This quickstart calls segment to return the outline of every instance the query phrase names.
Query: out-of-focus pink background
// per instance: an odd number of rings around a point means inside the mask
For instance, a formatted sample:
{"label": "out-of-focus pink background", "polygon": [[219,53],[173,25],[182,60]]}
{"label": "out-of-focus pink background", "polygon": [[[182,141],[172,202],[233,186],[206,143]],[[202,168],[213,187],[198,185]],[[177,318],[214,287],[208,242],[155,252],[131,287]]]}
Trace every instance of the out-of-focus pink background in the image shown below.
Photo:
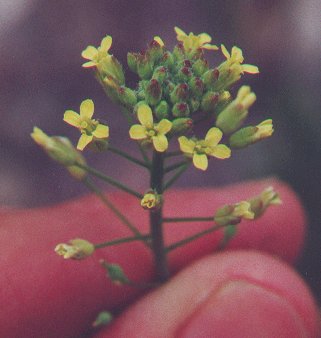
{"label": "out-of-focus pink background", "polygon": [[[276,130],[273,138],[239,152],[235,151],[232,158],[227,161],[211,161],[209,169],[205,174],[191,168],[185,176],[178,181],[177,186],[212,186],[271,175],[277,175],[293,186],[301,197],[308,211],[310,232],[305,253],[300,265],[300,270],[316,291],[321,289],[320,263],[321,259],[321,177],[320,60],[320,22],[321,4],[319,0],[296,1],[287,0],[281,1],[227,0],[209,1],[149,1],[145,0],[133,1],[94,0],[88,1],[2,0],[0,7],[0,205],[23,207],[35,207],[62,201],[86,193],[85,189],[78,183],[71,180],[65,170],[54,163],[33,143],[29,135],[35,124],[50,134],[66,135],[76,142],[79,134],[61,120],[66,109],[78,110],[80,102],[87,97],[95,101],[97,116],[107,120],[111,128],[111,137],[119,147],[134,150],[136,145],[127,143],[127,130],[120,127],[125,121],[118,110],[105,95],[89,70],[81,68],[82,61],[80,53],[89,44],[97,45],[107,33],[114,37],[111,52],[125,64],[127,51],[140,51],[156,35],[160,35],[168,46],[172,47],[175,42],[174,26],[196,33],[207,32],[213,37],[216,44],[224,43],[229,49],[235,44],[243,49],[246,63],[257,64],[262,72],[257,76],[244,75],[242,83],[251,85],[258,98],[251,111],[250,122],[255,123],[269,117],[273,118]],[[125,162],[108,153],[101,154],[85,153],[89,163],[141,191],[149,187],[140,169],[129,168]],[[218,52],[209,58],[213,63],[223,59]],[[128,83],[133,85],[135,77],[127,69]]]}

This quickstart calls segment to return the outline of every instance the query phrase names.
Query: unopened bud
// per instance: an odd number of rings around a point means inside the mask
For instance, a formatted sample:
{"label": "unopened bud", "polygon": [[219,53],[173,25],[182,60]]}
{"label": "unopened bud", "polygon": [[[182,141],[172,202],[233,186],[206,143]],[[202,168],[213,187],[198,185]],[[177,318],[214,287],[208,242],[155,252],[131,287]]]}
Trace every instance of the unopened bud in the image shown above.
{"label": "unopened bud", "polygon": [[161,207],[162,203],[162,196],[153,190],[151,190],[144,194],[144,195],[141,201],[141,206],[146,210],[157,210]]}
{"label": "unopened bud", "polygon": [[193,71],[196,76],[200,77],[209,69],[208,62],[206,60],[202,59],[198,59],[193,65],[192,67]]}
{"label": "unopened bud", "polygon": [[95,320],[92,324],[93,327],[96,328],[108,325],[111,321],[112,321],[113,317],[111,313],[107,311],[104,311],[100,312]]}
{"label": "unopened bud", "polygon": [[93,244],[86,240],[82,239],[74,239],[69,241],[69,244],[63,243],[57,245],[55,249],[55,251],[58,255],[63,256],[64,259],[70,259],[81,260],[86,258],[92,255],[95,250],[95,246]]}
{"label": "unopened bud", "polygon": [[192,72],[190,68],[185,66],[181,68],[180,68],[176,76],[179,81],[184,82],[188,82],[190,79],[192,75]]}
{"label": "unopened bud", "polygon": [[210,91],[209,91],[204,95],[203,95],[201,103],[201,109],[206,112],[214,112],[219,99],[219,93]]}
{"label": "unopened bud", "polygon": [[216,126],[221,129],[224,133],[228,134],[232,133],[241,127],[248,114],[248,110],[250,106],[254,103],[256,99],[256,95],[252,92],[249,86],[242,86],[239,90],[236,99],[226,106],[226,107],[219,115],[216,122]]}
{"label": "unopened bud", "polygon": [[273,125],[271,119],[267,119],[256,126],[250,126],[243,128],[232,134],[229,140],[231,147],[239,149],[239,148],[243,148],[269,137],[273,134]]}
{"label": "unopened bud", "polygon": [[189,92],[189,88],[187,84],[185,83],[181,83],[176,86],[170,95],[171,102],[174,104],[185,100],[188,98]]}
{"label": "unopened bud", "polygon": [[145,99],[149,105],[156,105],[160,100],[162,96],[162,89],[160,83],[155,79],[151,79],[149,83],[146,88],[145,93]]}
{"label": "unopened bud", "polygon": [[202,80],[198,77],[193,77],[189,82],[190,89],[192,93],[195,97],[199,98],[203,95],[204,89],[204,84]]}
{"label": "unopened bud", "polygon": [[137,101],[137,98],[135,92],[131,89],[127,87],[123,86],[118,89],[118,97],[120,102],[127,107],[129,107],[131,108],[136,105]]}
{"label": "unopened bud", "polygon": [[254,218],[254,214],[251,209],[251,205],[250,203],[246,201],[242,201],[233,205],[226,205],[221,208],[217,210],[214,216],[214,220],[217,224],[222,226],[229,225],[234,225],[240,223],[242,219],[252,219]]}
{"label": "unopened bud", "polygon": [[271,205],[278,205],[282,204],[282,202],[280,198],[278,193],[272,188],[274,187],[268,187],[268,188],[264,190],[261,194],[249,200],[250,206],[251,204],[251,209],[254,213],[254,217],[257,218],[263,214],[267,208]]}
{"label": "unopened bud", "polygon": [[125,83],[125,79],[124,72],[122,66],[118,60],[112,55],[108,55],[108,56],[102,59],[99,64],[99,72],[101,73],[101,77],[103,77],[108,76],[113,78],[115,82],[119,85],[123,85]]}
{"label": "unopened bud", "polygon": [[219,72],[218,69],[211,69],[207,71],[202,75],[202,79],[207,89],[212,89],[219,76]]}
{"label": "unopened bud", "polygon": [[131,71],[135,72],[136,74],[137,72],[137,53],[133,53],[129,52],[127,55],[127,63]]}
{"label": "unopened bud", "polygon": [[161,58],[163,56],[164,50],[164,44],[160,37],[155,37],[153,41],[150,43],[146,52],[150,61],[154,63],[158,62]]}
{"label": "unopened bud", "polygon": [[159,66],[161,67],[157,67],[154,71],[153,76],[152,78],[156,80],[161,84],[163,83],[166,78],[167,74],[167,68],[164,66]]}
{"label": "unopened bud", "polygon": [[167,102],[168,101],[163,100],[156,106],[155,110],[155,114],[159,121],[165,118],[168,118],[169,112],[169,106]]}
{"label": "unopened bud", "polygon": [[119,265],[115,264],[110,264],[103,260],[100,261],[100,262],[102,266],[107,272],[108,277],[112,280],[111,281],[117,285],[121,285],[128,284],[129,282],[129,280],[125,274],[123,270]]}
{"label": "unopened bud", "polygon": [[145,54],[139,54],[139,56],[137,60],[137,72],[141,79],[145,79],[146,80],[151,78],[153,71],[152,67],[152,63],[147,57]]}
{"label": "unopened bud", "polygon": [[193,125],[193,120],[190,118],[177,118],[172,121],[172,126],[171,133],[176,134],[182,134],[192,129]]}
{"label": "unopened bud", "polygon": [[175,62],[173,55],[168,51],[164,53],[160,61],[161,64],[171,70],[173,69]]}
{"label": "unopened bud", "polygon": [[172,112],[175,118],[176,117],[188,117],[190,113],[189,107],[187,103],[183,102],[178,102],[180,103],[176,103],[173,107]]}

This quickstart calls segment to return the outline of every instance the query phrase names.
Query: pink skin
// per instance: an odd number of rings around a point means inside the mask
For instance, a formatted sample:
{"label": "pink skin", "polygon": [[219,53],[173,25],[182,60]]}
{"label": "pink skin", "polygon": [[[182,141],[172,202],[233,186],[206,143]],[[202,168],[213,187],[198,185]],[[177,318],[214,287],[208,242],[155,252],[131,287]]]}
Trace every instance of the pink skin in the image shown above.
{"label": "pink skin", "polygon": [[[122,315],[104,332],[99,333],[100,337],[123,337],[122,333],[129,329],[128,337],[198,337],[197,332],[202,332],[201,337],[210,337],[218,333],[220,337],[231,337],[236,335],[232,332],[244,332],[238,337],[251,337],[251,332],[263,332],[262,337],[317,337],[317,312],[312,298],[306,286],[291,268],[265,253],[278,256],[289,263],[293,263],[301,250],[304,234],[304,213],[296,196],[286,185],[274,180],[251,182],[219,190],[206,190],[172,191],[166,195],[165,216],[211,216],[216,208],[227,202],[233,203],[260,193],[265,187],[272,185],[279,191],[284,203],[281,207],[271,207],[259,221],[241,223],[238,237],[230,243],[229,249],[252,249],[264,251],[265,255],[255,251],[233,251],[204,258],[186,268],[164,286],[139,299],[140,290],[112,285],[98,263],[100,258],[120,264],[131,279],[138,281],[152,280],[153,274],[152,256],[142,243],[137,242],[99,250],[90,258],[81,262],[63,260],[54,253],[53,249],[57,243],[80,237],[96,243],[130,235],[130,233],[96,197],[90,196],[48,208],[29,210],[5,210],[0,215],[0,244],[1,250],[0,273],[0,337],[83,337],[90,333],[90,325],[99,311],[128,307],[127,311]],[[200,258],[212,252],[222,235],[216,232],[172,252],[169,256],[171,271],[178,271]],[[114,203],[143,231],[147,230],[147,213],[138,206],[137,199],[121,193],[110,195]],[[208,227],[211,223],[166,224],[166,241],[171,243]],[[139,301],[130,306],[134,299]]]}

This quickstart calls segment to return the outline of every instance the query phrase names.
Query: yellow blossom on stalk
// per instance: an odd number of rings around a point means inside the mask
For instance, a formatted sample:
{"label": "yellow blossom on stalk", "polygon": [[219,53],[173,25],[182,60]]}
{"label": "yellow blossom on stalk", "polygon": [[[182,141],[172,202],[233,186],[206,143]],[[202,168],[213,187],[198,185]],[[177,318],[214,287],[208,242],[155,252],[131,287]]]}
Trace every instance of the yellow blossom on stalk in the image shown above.
{"label": "yellow blossom on stalk", "polygon": [[184,136],[179,137],[178,139],[180,146],[181,151],[187,156],[193,158],[193,163],[195,167],[202,170],[206,170],[208,166],[208,156],[212,156],[220,159],[224,159],[229,158],[231,154],[231,150],[227,146],[222,144],[218,144],[222,138],[223,134],[221,130],[213,126],[207,133],[205,139],[200,140],[194,139],[189,139]]}
{"label": "yellow blossom on stalk", "polygon": [[81,53],[82,57],[91,61],[85,62],[82,66],[86,68],[89,67],[93,67],[97,66],[102,59],[106,57],[110,57],[111,56],[107,53],[111,47],[112,43],[112,37],[108,35],[102,39],[101,44],[98,48],[97,48],[93,46],[89,46]]}
{"label": "yellow blossom on stalk", "polygon": [[161,195],[156,193],[155,191],[151,190],[144,194],[144,195],[141,201],[141,205],[144,209],[149,210],[154,210],[158,209],[161,205],[162,203],[162,199]]}
{"label": "yellow blossom on stalk", "polygon": [[129,131],[130,136],[132,139],[144,141],[153,144],[154,148],[159,152],[163,152],[167,150],[168,146],[168,141],[166,135],[172,128],[172,122],[166,119],[162,119],[160,122],[155,124],[153,120],[153,116],[151,108],[145,104],[141,104],[137,111],[137,115],[138,119],[141,124],[136,124],[132,126]]}
{"label": "yellow blossom on stalk", "polygon": [[158,36],[154,36],[153,40],[157,42],[161,47],[165,47],[163,46],[165,45],[162,39]]}
{"label": "yellow blossom on stalk", "polygon": [[55,252],[59,255],[64,257],[64,259],[73,259],[80,260],[88,257],[93,254],[95,250],[95,246],[93,244],[86,240],[82,239],[74,239],[69,242],[71,244],[62,243],[58,244],[55,249]]}
{"label": "yellow blossom on stalk", "polygon": [[94,104],[92,100],[86,99],[81,103],[80,108],[80,114],[76,113],[77,112],[71,110],[67,110],[64,115],[64,121],[73,126],[79,129],[82,134],[78,142],[77,147],[78,150],[82,150],[91,142],[96,139],[100,139],[105,140],[109,137],[109,127],[105,125],[101,124],[96,120],[92,119],[94,112]]}
{"label": "yellow blossom on stalk", "polygon": [[218,50],[218,46],[210,44],[212,40],[211,36],[206,33],[202,33],[198,35],[195,35],[191,32],[187,35],[183,30],[177,27],[174,28],[174,29],[177,35],[177,40],[183,43],[183,44],[185,51],[187,51],[192,50],[192,51],[196,50],[200,48],[202,49],[213,50]]}
{"label": "yellow blossom on stalk", "polygon": [[226,59],[229,66],[236,65],[240,65],[241,67],[242,74],[244,72],[248,73],[253,74],[259,73],[258,67],[253,65],[247,64],[245,64],[241,65],[243,63],[244,59],[241,48],[235,47],[237,46],[232,47],[231,54],[227,51],[226,47],[222,44],[221,47],[222,52]]}

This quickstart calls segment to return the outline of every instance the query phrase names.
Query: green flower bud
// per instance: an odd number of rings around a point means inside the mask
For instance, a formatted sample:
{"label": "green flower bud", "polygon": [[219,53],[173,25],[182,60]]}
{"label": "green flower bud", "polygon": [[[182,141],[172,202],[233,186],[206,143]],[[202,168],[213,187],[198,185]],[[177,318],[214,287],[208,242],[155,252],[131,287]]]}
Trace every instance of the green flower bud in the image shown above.
{"label": "green flower bud", "polygon": [[146,88],[145,93],[145,99],[149,105],[156,105],[160,100],[162,96],[162,89],[160,83],[155,79],[151,79]]}
{"label": "green flower bud", "polygon": [[192,75],[192,72],[190,67],[185,66],[181,68],[180,68],[177,74],[177,80],[181,81],[182,82],[188,82],[190,79]]}
{"label": "green flower bud", "polygon": [[162,100],[156,107],[154,112],[158,120],[161,120],[165,118],[168,118],[169,112],[169,106],[167,102],[168,101]]}
{"label": "green flower bud", "polygon": [[226,107],[231,101],[231,96],[230,92],[226,91],[224,91],[220,93],[218,98],[218,102],[216,106],[215,111],[216,116],[218,116]]}
{"label": "green flower bud", "polygon": [[202,59],[198,59],[193,65],[192,67],[193,71],[196,76],[200,77],[209,69],[208,62],[206,60]]}
{"label": "green flower bud", "polygon": [[170,96],[171,102],[174,104],[183,101],[187,99],[189,95],[189,88],[187,84],[185,83],[180,83],[182,84],[178,84],[171,93]]}
{"label": "green flower bud", "polygon": [[183,61],[181,60],[185,59],[185,53],[183,44],[179,42],[174,48],[173,50],[173,54],[174,58],[176,61],[176,62]]}
{"label": "green flower bud", "polygon": [[158,66],[154,71],[153,76],[152,78],[156,80],[161,84],[163,83],[167,76],[167,68],[164,66]]}
{"label": "green flower bud", "polygon": [[168,68],[169,70],[173,70],[175,63],[175,62],[173,54],[168,51],[164,53],[160,61],[160,64]]}
{"label": "green flower bud", "polygon": [[140,77],[141,78],[146,80],[151,78],[153,71],[153,63],[148,59],[146,55],[140,54],[139,53],[137,60],[137,72]]}
{"label": "green flower bud", "polygon": [[118,60],[112,55],[108,55],[107,57],[103,58],[99,64],[99,68],[98,69],[101,74],[101,78],[107,76],[112,77],[115,82],[119,85],[123,85],[125,83],[125,79],[124,72],[122,66]]}
{"label": "green flower bud", "polygon": [[100,312],[95,320],[92,325],[95,328],[105,326],[109,324],[112,321],[113,317],[111,313],[107,311],[103,311],[101,312]]}
{"label": "green flower bud", "polygon": [[119,265],[115,264],[110,264],[103,260],[101,260],[100,263],[102,266],[102,267],[106,269],[108,277],[110,278],[112,282],[118,285],[128,284],[129,282],[129,280],[125,274],[123,270]]}
{"label": "green flower bud", "polygon": [[190,89],[192,93],[195,97],[199,98],[203,95],[204,89],[204,82],[198,77],[192,77],[189,82]]}
{"label": "green flower bud", "polygon": [[130,53],[130,51],[127,55],[127,63],[131,71],[135,72],[136,74],[137,72],[137,53]]}
{"label": "green flower bud", "polygon": [[200,107],[200,103],[201,104],[199,100],[197,99],[192,98],[190,101],[190,104],[189,104],[191,112],[193,113],[197,111]]}
{"label": "green flower bud", "polygon": [[129,107],[131,108],[136,105],[137,101],[137,98],[135,92],[131,89],[127,87],[123,86],[118,89],[118,98],[120,102],[121,103],[127,107]]}
{"label": "green flower bud", "polygon": [[177,118],[172,121],[172,126],[171,133],[174,134],[182,134],[192,129],[193,125],[193,120],[190,118]]}
{"label": "green flower bud", "polygon": [[273,120],[269,119],[262,122],[256,126],[250,126],[243,128],[232,134],[229,140],[231,147],[240,149],[248,146],[266,138],[271,136],[273,132],[273,126],[272,121]]}
{"label": "green flower bud", "polygon": [[176,117],[185,117],[189,116],[190,112],[190,110],[188,104],[184,102],[177,102],[173,107],[172,112],[175,118]]}
{"label": "green flower bud", "polygon": [[235,131],[240,128],[248,114],[248,110],[251,105],[255,102],[256,98],[255,94],[251,90],[249,86],[242,86],[239,90],[236,99],[231,102],[219,115],[216,122],[216,126],[221,129],[224,133],[229,134]]}
{"label": "green flower bud", "polygon": [[219,93],[210,91],[208,91],[203,97],[201,103],[201,109],[206,112],[214,112],[219,98]]}
{"label": "green flower bud", "polygon": [[207,71],[202,75],[202,79],[207,89],[212,89],[219,76],[219,72],[218,69],[214,68],[216,69],[211,69]]}
{"label": "green flower bud", "polygon": [[149,60],[154,64],[156,63],[162,58],[164,51],[163,45],[161,45],[158,41],[154,40],[149,44],[147,51],[146,52]]}
{"label": "green flower bud", "polygon": [[249,202],[245,201],[241,201],[241,202],[231,205],[226,205],[222,207],[217,210],[214,216],[214,221],[219,225],[223,226],[230,225],[234,225],[240,223],[242,219],[252,219],[254,218],[254,214],[252,210],[251,209],[251,205]]}

